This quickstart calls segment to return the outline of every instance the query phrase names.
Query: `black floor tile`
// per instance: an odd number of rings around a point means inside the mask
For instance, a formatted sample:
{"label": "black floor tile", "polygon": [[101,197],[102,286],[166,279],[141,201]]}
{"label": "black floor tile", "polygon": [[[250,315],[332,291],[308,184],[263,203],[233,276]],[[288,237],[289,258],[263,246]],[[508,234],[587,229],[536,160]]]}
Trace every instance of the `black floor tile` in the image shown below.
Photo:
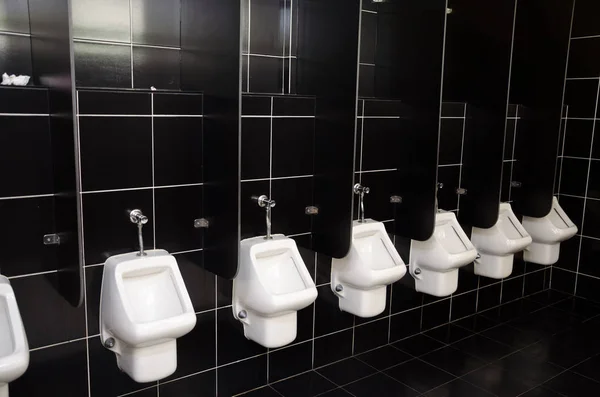
{"label": "black floor tile", "polygon": [[484,317],[480,315],[475,315],[458,321],[452,324],[454,324],[467,329],[473,332],[481,332],[494,326],[498,324],[498,321],[493,320],[489,318]]}
{"label": "black floor tile", "polygon": [[518,329],[505,324],[492,328],[483,332],[482,335],[501,343],[504,344],[515,347],[522,348],[532,344],[542,339],[544,335],[538,332]]}
{"label": "black floor tile", "polygon": [[356,358],[381,371],[412,359],[410,355],[393,347],[388,345],[356,356]]}
{"label": "black floor tile", "polygon": [[315,371],[313,371],[270,385],[281,394],[286,397],[310,397],[315,396],[336,388],[335,384],[326,379]]}
{"label": "black floor tile", "polygon": [[319,373],[326,378],[339,386],[341,386],[365,377],[377,372],[375,369],[355,358],[350,358],[334,364],[318,369]]}
{"label": "black floor tile", "polygon": [[414,336],[395,343],[392,345],[395,347],[414,356],[421,356],[446,345],[436,340],[422,334],[419,334]]}
{"label": "black floor tile", "polygon": [[572,369],[572,371],[584,376],[588,377],[600,382],[600,356],[595,356],[583,362]]}
{"label": "black floor tile", "polygon": [[581,318],[577,317],[556,309],[550,308],[546,308],[509,322],[509,325],[521,329],[534,331],[542,333],[548,336],[562,332],[572,328],[581,323]]}
{"label": "black floor tile", "polygon": [[519,351],[494,363],[496,365],[502,368],[518,378],[533,384],[540,384],[550,379],[564,370],[560,367],[545,361],[531,359],[527,354]]}
{"label": "black floor tile", "polygon": [[318,396],[322,397],[350,397],[353,395],[340,388],[339,388],[320,395]]}
{"label": "black floor tile", "polygon": [[562,394],[571,397],[580,397],[596,396],[600,395],[600,383],[593,380],[577,374],[573,372],[567,371],[544,384],[545,387]]}
{"label": "black floor tile", "polygon": [[572,298],[561,301],[552,305],[552,307],[585,318],[590,318],[596,315],[600,314],[600,305],[594,303],[588,300],[576,297],[572,297]]}
{"label": "black floor tile", "polygon": [[460,379],[456,379],[437,388],[423,395],[425,397],[458,397],[462,396],[475,397],[490,397],[494,395],[487,392],[467,382]]}
{"label": "black floor tile", "polygon": [[517,319],[526,316],[535,311],[543,308],[543,305],[534,301],[522,299],[517,301],[511,302],[496,308],[480,313],[480,315],[487,318],[495,321],[499,323]]}
{"label": "black floor tile", "polygon": [[434,351],[421,357],[422,360],[457,376],[461,376],[467,373],[486,365],[486,362],[476,357],[458,350],[450,346]]}
{"label": "black floor tile", "polygon": [[489,363],[507,355],[511,353],[512,351],[510,347],[499,343],[480,335],[475,335],[471,337],[458,342],[452,345],[454,347],[469,354],[473,355]]}
{"label": "black floor tile", "polygon": [[241,394],[238,396],[249,397],[281,397],[280,394],[269,386],[266,386],[259,389],[254,390],[250,392]]}
{"label": "black floor tile", "polygon": [[520,397],[563,397],[563,395],[541,386],[539,386],[525,393],[520,395]]}
{"label": "black floor tile", "polygon": [[532,300],[541,304],[546,305],[551,305],[558,302],[562,301],[570,297],[570,295],[565,293],[554,290],[545,290],[547,291],[542,291],[535,294],[530,295],[525,298],[528,300]]}
{"label": "black floor tile", "polygon": [[436,387],[453,380],[455,377],[448,373],[417,359],[415,359],[406,363],[393,367],[386,371],[386,373],[402,383],[422,393],[426,392]]}
{"label": "black floor tile", "polygon": [[536,343],[524,349],[522,352],[531,358],[538,361],[547,361],[553,364],[566,368],[576,365],[598,353],[598,343],[597,338],[590,334],[574,332],[567,332]]}
{"label": "black floor tile", "polygon": [[509,372],[498,366],[491,364],[478,370],[470,373],[463,377],[465,380],[499,397],[513,397],[525,392],[535,386],[517,378]]}
{"label": "black floor tile", "polygon": [[356,397],[369,397],[373,396],[384,397],[392,397],[417,396],[419,393],[407,386],[381,373],[378,373],[358,381],[344,386],[344,388]]}
{"label": "black floor tile", "polygon": [[443,343],[453,343],[466,338],[473,335],[473,332],[461,327],[452,324],[448,324],[426,332],[425,335],[435,339]]}

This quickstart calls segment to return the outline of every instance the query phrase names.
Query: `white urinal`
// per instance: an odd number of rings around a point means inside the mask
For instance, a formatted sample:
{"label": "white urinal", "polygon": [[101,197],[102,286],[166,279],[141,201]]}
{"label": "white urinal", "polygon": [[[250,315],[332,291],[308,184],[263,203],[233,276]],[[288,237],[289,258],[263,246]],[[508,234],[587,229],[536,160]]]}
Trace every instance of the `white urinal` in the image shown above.
{"label": "white urinal", "polygon": [[477,251],[464,232],[458,222],[454,213],[439,210],[436,214],[436,221],[434,233],[428,240],[424,241],[411,240],[411,248],[409,264],[409,270],[415,281],[416,290],[435,296],[441,297],[450,295],[456,291],[458,284],[458,269],[474,261],[477,255]]}
{"label": "white urinal", "polygon": [[531,236],[533,240],[532,244],[524,251],[524,261],[545,265],[551,265],[557,262],[560,254],[560,243],[574,236],[578,231],[577,227],[571,220],[560,206],[556,197],[553,197],[552,207],[548,215],[542,218],[538,218],[523,216],[523,226]]}
{"label": "white urinal", "polygon": [[480,257],[475,260],[474,271],[475,274],[496,279],[501,279],[507,277],[512,273],[514,257],[515,253],[523,250],[532,243],[532,239],[516,217],[509,203],[501,203],[500,206],[498,220],[495,225],[487,229],[473,227],[472,232],[471,241],[478,250]]}
{"label": "white urinal", "polygon": [[402,278],[406,272],[406,266],[396,250],[385,229],[383,223],[368,219],[361,222],[356,220],[353,224],[351,248],[347,256],[341,259],[333,258],[331,273],[331,287],[334,293],[338,296],[340,309],[361,317],[373,317],[383,312],[386,305],[386,286]]}
{"label": "white urinal", "polygon": [[6,277],[0,275],[0,397],[9,397],[9,383],[15,380],[24,374],[29,364],[29,349],[27,339],[14,293],[9,281]]}
{"label": "white urinal", "polygon": [[140,257],[137,252],[109,257],[104,265],[100,309],[100,332],[103,345],[116,354],[118,367],[134,380],[141,383],[160,380],[174,373],[177,366],[177,354],[176,339],[190,332],[196,324],[196,315],[175,258],[164,250],[153,250]]}
{"label": "white urinal", "polygon": [[244,240],[240,242],[240,261],[238,273],[233,283],[233,292],[232,309],[235,318],[242,322],[245,337],[269,348],[281,347],[292,342],[297,336],[297,311],[310,305],[317,297],[316,287],[298,251],[295,241],[282,235],[274,235],[269,240],[264,237],[257,237]]}

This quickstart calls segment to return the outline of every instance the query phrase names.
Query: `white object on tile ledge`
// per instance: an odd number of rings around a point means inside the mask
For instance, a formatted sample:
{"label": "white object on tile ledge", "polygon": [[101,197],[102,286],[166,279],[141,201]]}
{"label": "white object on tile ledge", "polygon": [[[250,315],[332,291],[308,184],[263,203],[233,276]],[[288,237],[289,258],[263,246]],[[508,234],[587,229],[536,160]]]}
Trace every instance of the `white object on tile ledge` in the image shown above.
{"label": "white object on tile ledge", "polygon": [[5,85],[26,86],[30,80],[30,76],[24,75],[15,76],[14,74],[9,76],[6,72],[2,76],[2,81],[1,85]]}

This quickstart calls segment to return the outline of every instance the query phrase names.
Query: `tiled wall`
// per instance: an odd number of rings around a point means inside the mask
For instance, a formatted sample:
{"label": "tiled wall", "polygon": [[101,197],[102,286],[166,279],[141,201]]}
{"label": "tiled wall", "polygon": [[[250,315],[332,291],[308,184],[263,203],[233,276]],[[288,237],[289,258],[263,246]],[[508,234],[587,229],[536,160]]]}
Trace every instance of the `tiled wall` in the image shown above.
{"label": "tiled wall", "polygon": [[598,266],[598,256],[600,252],[600,141],[598,137],[598,128],[597,117],[600,68],[600,28],[597,17],[600,12],[600,5],[592,0],[577,0],[572,27],[565,95],[566,118],[563,122],[565,130],[559,148],[559,172],[558,189],[560,204],[579,229],[578,235],[561,244],[561,255],[559,261],[553,268],[552,281],[552,288],[600,301],[600,272]]}

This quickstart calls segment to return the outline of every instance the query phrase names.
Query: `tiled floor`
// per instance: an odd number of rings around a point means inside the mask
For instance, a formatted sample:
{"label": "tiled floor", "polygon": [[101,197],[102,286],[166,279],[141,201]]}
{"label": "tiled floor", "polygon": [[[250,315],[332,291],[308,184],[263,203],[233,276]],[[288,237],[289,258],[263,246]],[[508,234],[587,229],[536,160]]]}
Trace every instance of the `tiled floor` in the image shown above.
{"label": "tiled floor", "polygon": [[245,394],[244,397],[304,397],[315,396],[332,397],[353,396],[357,397],[418,396],[436,397],[521,396],[600,396],[600,307],[582,299],[570,297],[553,291],[546,291],[516,302],[511,303],[345,360],[264,387]]}

